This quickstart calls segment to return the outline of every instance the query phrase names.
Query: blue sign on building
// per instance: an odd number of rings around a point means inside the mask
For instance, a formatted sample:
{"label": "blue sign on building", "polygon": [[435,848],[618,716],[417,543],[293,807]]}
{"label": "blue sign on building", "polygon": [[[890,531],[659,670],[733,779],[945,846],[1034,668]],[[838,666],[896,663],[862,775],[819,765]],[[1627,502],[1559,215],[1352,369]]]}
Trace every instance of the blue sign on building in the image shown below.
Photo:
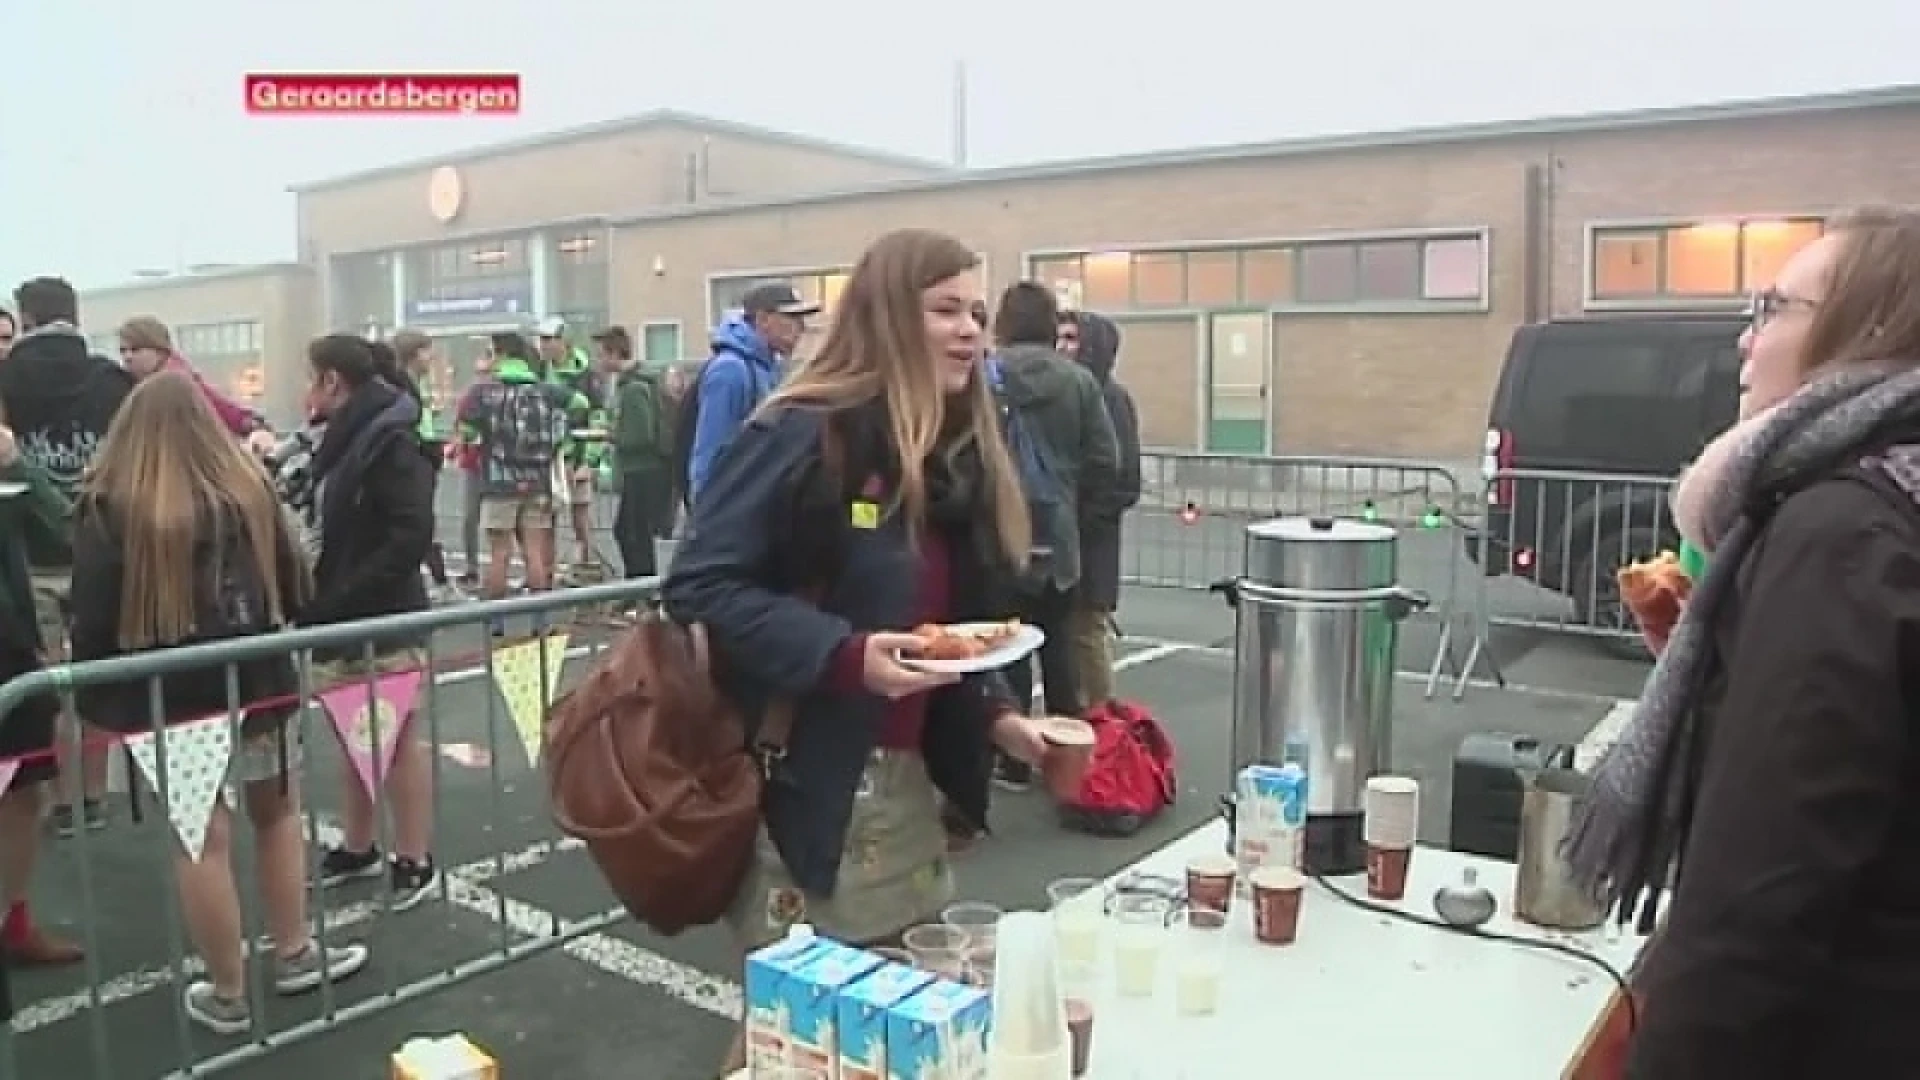
{"label": "blue sign on building", "polygon": [[508,287],[493,291],[450,296],[430,296],[407,301],[404,320],[409,323],[441,323],[514,321],[533,316],[532,287],[528,284]]}

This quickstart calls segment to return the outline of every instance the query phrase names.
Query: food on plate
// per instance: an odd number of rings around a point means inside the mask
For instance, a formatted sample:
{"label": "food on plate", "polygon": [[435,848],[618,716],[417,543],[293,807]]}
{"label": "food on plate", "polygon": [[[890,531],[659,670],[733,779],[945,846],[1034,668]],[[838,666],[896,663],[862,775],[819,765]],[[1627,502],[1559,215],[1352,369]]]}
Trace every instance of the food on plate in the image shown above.
{"label": "food on plate", "polygon": [[1679,621],[1682,608],[1692,589],[1692,581],[1683,570],[1675,553],[1666,551],[1648,560],[1637,561],[1620,569],[1617,576],[1623,603],[1633,614],[1643,632],[1656,641],[1665,641]]}
{"label": "food on plate", "polygon": [[939,661],[969,660],[983,656],[1004,646],[1021,632],[1020,620],[1008,620],[1003,622],[966,624],[957,626],[925,624],[915,628],[912,633],[927,642],[922,648],[909,654],[915,659]]}

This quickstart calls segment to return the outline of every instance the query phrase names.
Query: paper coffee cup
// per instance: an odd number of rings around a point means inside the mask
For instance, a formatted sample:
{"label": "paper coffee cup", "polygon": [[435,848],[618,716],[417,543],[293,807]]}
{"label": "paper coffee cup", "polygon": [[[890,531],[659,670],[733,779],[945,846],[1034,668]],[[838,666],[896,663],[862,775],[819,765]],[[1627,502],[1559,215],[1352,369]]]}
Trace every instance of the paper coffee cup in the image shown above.
{"label": "paper coffee cup", "polygon": [[1187,902],[1190,906],[1225,913],[1230,907],[1238,869],[1236,860],[1224,854],[1210,853],[1196,857],[1187,864],[1186,871]]}
{"label": "paper coffee cup", "polygon": [[1087,770],[1090,765],[1097,738],[1092,726],[1084,721],[1067,717],[1047,717],[1041,722],[1040,733],[1049,748],[1041,766],[1050,792],[1057,801],[1070,801],[1077,798]]}
{"label": "paper coffee cup", "polygon": [[1262,867],[1248,877],[1253,906],[1255,936],[1261,943],[1276,945],[1291,944],[1296,938],[1305,880],[1299,872],[1287,867]]}
{"label": "paper coffee cup", "polygon": [[1365,857],[1367,895],[1371,898],[1384,901],[1397,901],[1404,898],[1413,849],[1409,847],[1382,847],[1369,843],[1366,848]]}
{"label": "paper coffee cup", "polygon": [[1369,845],[1389,849],[1404,849],[1413,847],[1417,841],[1419,812],[1419,783],[1410,777],[1378,776],[1368,779],[1362,802],[1364,840]]}

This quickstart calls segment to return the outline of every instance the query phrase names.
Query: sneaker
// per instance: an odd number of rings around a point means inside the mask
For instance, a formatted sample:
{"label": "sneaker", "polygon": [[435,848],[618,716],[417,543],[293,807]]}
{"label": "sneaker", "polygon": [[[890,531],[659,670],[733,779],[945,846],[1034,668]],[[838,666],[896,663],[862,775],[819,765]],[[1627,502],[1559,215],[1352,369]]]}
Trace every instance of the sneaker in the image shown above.
{"label": "sneaker", "polygon": [[220,996],[209,981],[196,981],[188,986],[183,995],[183,1005],[187,1015],[197,1023],[219,1035],[228,1036],[243,1034],[251,1028],[250,1009],[245,999],[230,999]]}
{"label": "sneaker", "polygon": [[338,982],[354,975],[364,967],[369,957],[368,949],[363,943],[323,948],[311,941],[300,954],[277,960],[274,988],[282,996],[293,996],[313,991],[326,982]]}
{"label": "sneaker", "polygon": [[82,809],[82,818],[86,829],[91,832],[103,831],[108,825],[108,817],[104,801],[98,798],[84,798]]}
{"label": "sneaker", "polygon": [[1005,756],[999,756],[996,760],[992,778],[995,785],[1010,792],[1025,792],[1031,788],[1033,771],[1030,765]]}
{"label": "sneaker", "polygon": [[355,852],[333,846],[323,853],[320,863],[320,879],[323,887],[334,887],[356,880],[377,878],[383,872],[384,862],[377,848],[362,852]]}
{"label": "sneaker", "polygon": [[74,809],[71,804],[59,803],[52,806],[48,814],[49,825],[59,837],[69,838],[75,835],[76,829]]}
{"label": "sneaker", "polygon": [[431,857],[418,861],[397,857],[391,861],[389,868],[391,892],[390,910],[397,913],[410,910],[431,896],[440,883],[441,874]]}

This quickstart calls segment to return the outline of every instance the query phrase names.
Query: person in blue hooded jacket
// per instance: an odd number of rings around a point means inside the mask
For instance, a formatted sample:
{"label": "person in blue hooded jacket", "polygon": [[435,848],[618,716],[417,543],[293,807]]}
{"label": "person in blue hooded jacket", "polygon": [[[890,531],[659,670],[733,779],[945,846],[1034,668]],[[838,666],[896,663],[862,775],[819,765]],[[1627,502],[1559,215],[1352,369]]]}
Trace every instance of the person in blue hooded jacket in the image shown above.
{"label": "person in blue hooded jacket", "polygon": [[704,487],[721,453],[728,447],[745,422],[781,381],[781,361],[792,356],[806,327],[805,319],[819,312],[818,305],[805,302],[788,283],[774,283],[757,287],[745,295],[740,313],[724,320],[713,330],[711,359],[704,365],[693,392],[697,394],[693,443],[686,480],[690,505]]}

